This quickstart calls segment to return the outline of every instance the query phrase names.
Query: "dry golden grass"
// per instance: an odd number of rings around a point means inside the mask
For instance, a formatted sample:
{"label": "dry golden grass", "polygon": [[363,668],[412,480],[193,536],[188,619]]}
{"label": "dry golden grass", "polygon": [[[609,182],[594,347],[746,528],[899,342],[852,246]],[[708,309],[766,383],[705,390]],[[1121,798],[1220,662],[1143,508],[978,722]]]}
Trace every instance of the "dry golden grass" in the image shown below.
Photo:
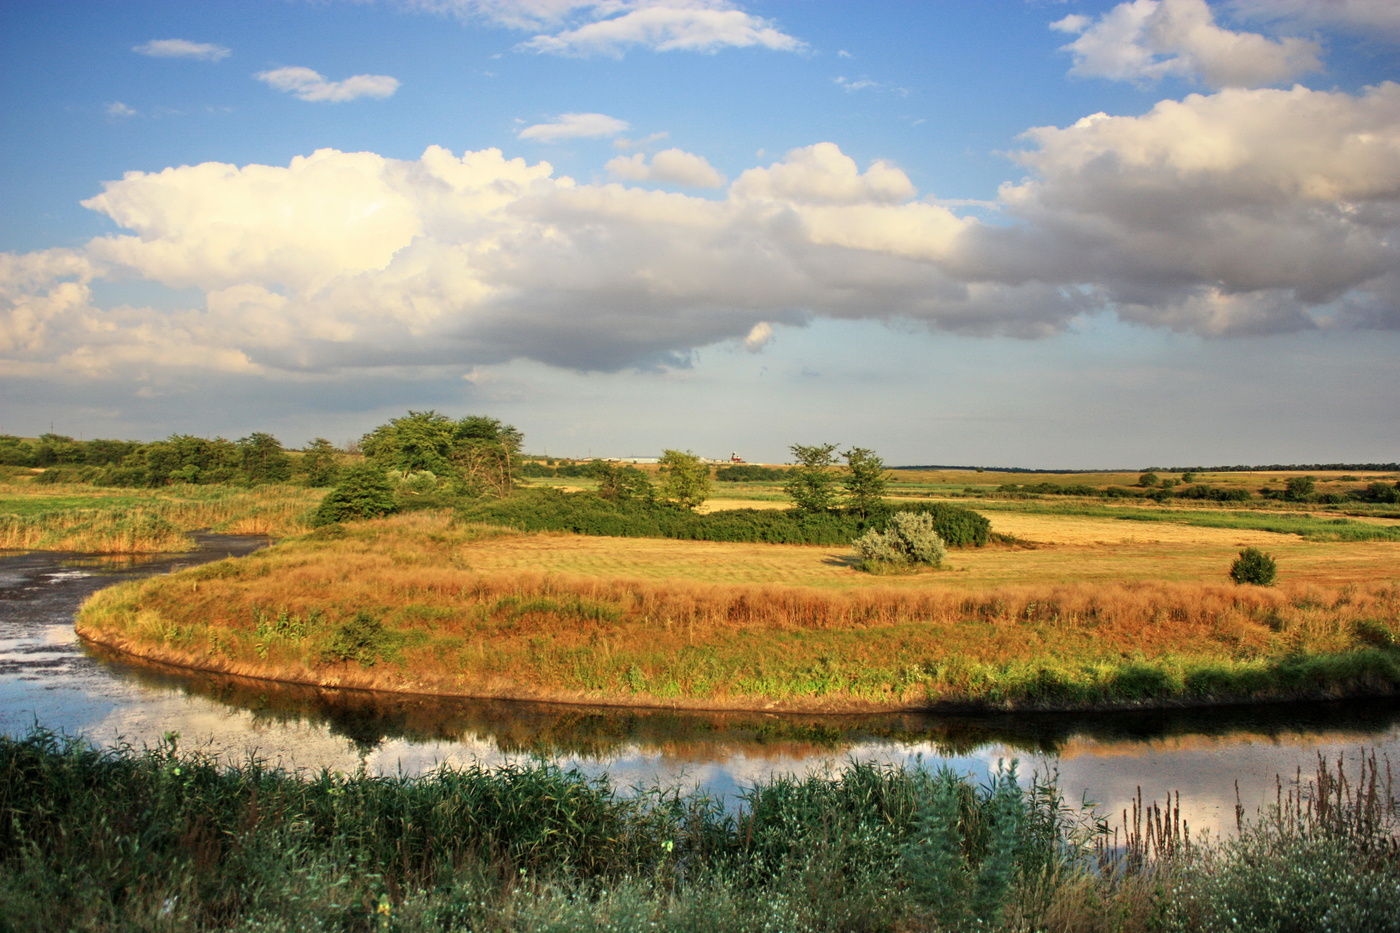
{"label": "dry golden grass", "polygon": [[[1282,658],[1345,654],[1381,639],[1400,637],[1400,582],[1396,578],[1396,545],[1332,545],[1330,550],[1363,556],[1321,586],[1297,581],[1270,590],[1225,582],[1230,548],[1177,547],[1181,567],[1164,570],[1165,545],[958,551],[954,570],[902,578],[872,577],[850,570],[843,553],[817,548],[503,533],[452,527],[446,516],[419,513],[321,532],[244,559],[105,591],[83,609],[80,632],[114,647],[177,663],[294,681],[415,691],[681,706],[812,709],[901,708],[936,701],[1064,705],[1066,688],[1106,703],[1125,672],[1181,689],[1202,665],[1233,664],[1253,676],[1264,696],[1297,689],[1259,680]],[[359,612],[384,625],[384,663],[374,668],[326,661],[327,647]],[[1354,682],[1310,684],[1320,692],[1380,689],[1369,672]],[[1324,546],[1313,545],[1312,564],[1321,575]],[[1299,565],[1308,565],[1307,549],[1292,552]]]}

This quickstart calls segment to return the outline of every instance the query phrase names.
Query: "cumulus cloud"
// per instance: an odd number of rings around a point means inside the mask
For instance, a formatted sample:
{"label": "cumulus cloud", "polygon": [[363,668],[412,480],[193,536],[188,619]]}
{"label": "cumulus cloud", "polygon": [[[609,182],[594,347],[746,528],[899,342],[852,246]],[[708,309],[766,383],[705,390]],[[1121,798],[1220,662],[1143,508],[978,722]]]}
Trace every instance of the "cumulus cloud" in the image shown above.
{"label": "cumulus cloud", "polygon": [[1072,74],[1149,84],[1167,77],[1181,77],[1201,81],[1215,88],[1268,86],[1286,82],[1304,73],[1321,69],[1317,42],[1291,37],[1274,40],[1255,33],[1230,31],[1218,25],[1206,0],[1131,0],[1115,6],[1095,20],[1082,15],[1070,15],[1052,24],[1055,30],[1079,36],[1063,48],[1073,56]]}
{"label": "cumulus cloud", "polygon": [[725,178],[703,157],[677,148],[671,148],[654,154],[649,164],[645,155],[641,153],[614,158],[607,163],[606,168],[612,176],[625,180],[641,182],[652,181],[701,188],[718,188],[724,185]]}
{"label": "cumulus cloud", "polygon": [[531,125],[517,132],[517,138],[551,142],[563,139],[590,138],[614,136],[630,129],[630,124],[625,121],[599,113],[567,113],[559,116],[551,122]]}
{"label": "cumulus cloud", "polygon": [[[468,369],[523,358],[577,370],[614,370],[682,360],[696,348],[724,342],[759,350],[782,327],[824,318],[901,321],[960,334],[1047,335],[1090,313],[1208,336],[1243,336],[1319,328],[1400,328],[1400,84],[1386,84],[1358,93],[1236,88],[1161,103],[1142,116],[1094,115],[1069,126],[1031,129],[1017,158],[1027,177],[999,191],[1000,222],[986,225],[918,193],[905,173],[885,161],[859,165],[832,143],[818,143],[747,171],[709,198],[621,183],[584,184],[496,150],[456,154],[431,146],[417,161],[324,149],[283,166],[206,164],[127,174],[84,203],[124,228],[82,248],[0,256],[0,357],[9,371],[74,373],[141,381],[174,366],[309,379],[320,373],[441,365]],[[101,306],[91,285],[105,278],[135,278],[203,292],[202,303],[179,310]],[[614,164],[654,179],[661,154]]]}
{"label": "cumulus cloud", "polygon": [[132,51],[152,57],[183,58],[215,62],[219,61],[231,55],[231,50],[223,46],[210,43],[199,43],[181,39],[164,39],[150,41],[141,45],[133,47]]}
{"label": "cumulus cloud", "polygon": [[380,99],[392,96],[400,86],[400,82],[391,76],[379,75],[356,75],[341,81],[329,81],[324,76],[310,68],[294,66],[259,72],[253,76],[277,90],[293,94],[299,99],[310,102],[347,102],[366,97]]}
{"label": "cumulus cloud", "polygon": [[783,52],[806,48],[803,42],[783,32],[770,21],[744,11],[742,6],[729,0],[398,0],[399,5],[413,9],[451,13],[467,19],[478,19],[516,30],[543,31],[519,46],[522,50],[574,56],[603,55],[618,57],[631,47],[659,51],[689,51],[711,53],[727,47],[760,47]]}

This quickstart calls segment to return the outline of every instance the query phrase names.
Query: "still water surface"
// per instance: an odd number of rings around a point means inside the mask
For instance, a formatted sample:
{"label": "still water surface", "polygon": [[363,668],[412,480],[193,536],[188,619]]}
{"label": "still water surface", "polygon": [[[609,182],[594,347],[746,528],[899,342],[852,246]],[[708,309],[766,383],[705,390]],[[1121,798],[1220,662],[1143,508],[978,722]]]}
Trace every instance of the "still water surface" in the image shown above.
{"label": "still water surface", "polygon": [[142,561],[113,561],[52,553],[0,554],[0,731],[21,736],[37,725],[104,745],[152,745],[177,732],[182,746],[235,762],[254,757],[284,768],[418,774],[442,764],[487,766],[542,758],[592,774],[607,774],[616,786],[698,786],[729,796],[773,774],[804,774],[838,770],[852,760],[949,766],[980,780],[1013,758],[1023,776],[1055,774],[1068,800],[1091,799],[1106,817],[1121,813],[1140,789],[1149,801],[1179,791],[1183,815],[1195,832],[1233,830],[1237,798],[1251,814],[1274,800],[1282,778],[1284,792],[1299,770],[1307,777],[1321,755],[1333,761],[1373,750],[1400,765],[1400,702],[1377,701],[1093,715],[889,716],[836,717],[682,713],[383,695],[285,686],[241,678],[205,676],[134,662],[82,643],[72,631],[72,616],[85,597],[111,583],[244,553],[266,543],[258,538],[204,535],[196,552]]}

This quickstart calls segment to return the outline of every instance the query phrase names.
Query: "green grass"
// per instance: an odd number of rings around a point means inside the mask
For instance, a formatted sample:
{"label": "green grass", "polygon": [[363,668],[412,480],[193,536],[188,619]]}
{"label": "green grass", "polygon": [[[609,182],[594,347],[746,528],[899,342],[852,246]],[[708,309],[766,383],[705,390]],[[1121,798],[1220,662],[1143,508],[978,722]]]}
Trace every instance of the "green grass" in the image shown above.
{"label": "green grass", "polygon": [[1168,931],[1321,929],[1394,931],[1400,923],[1400,860],[1395,859],[1396,798],[1374,757],[1350,777],[1327,767],[1230,841],[1191,841],[1170,808],[1139,807],[1118,833],[1067,808],[1051,783],[1019,784],[1009,772],[980,787],[950,772],[853,763],[835,776],[767,778],[729,805],[703,792],[656,786],[622,793],[607,780],[548,765],[440,770],[418,778],[337,774],[290,775],[253,760],[232,768],[177,750],[174,738],[156,749],[104,751],[41,731],[19,738],[0,737],[0,921],[5,930],[320,931],[832,931]]}

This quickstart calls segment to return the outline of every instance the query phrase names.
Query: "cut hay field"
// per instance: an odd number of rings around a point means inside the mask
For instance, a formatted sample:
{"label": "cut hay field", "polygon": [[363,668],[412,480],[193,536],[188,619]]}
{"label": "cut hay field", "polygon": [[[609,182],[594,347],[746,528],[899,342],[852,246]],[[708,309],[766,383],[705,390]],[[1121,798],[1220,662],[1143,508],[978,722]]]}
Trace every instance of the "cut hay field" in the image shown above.
{"label": "cut hay field", "polygon": [[[1395,694],[1400,688],[1400,541],[1324,542],[1268,532],[1039,515],[992,525],[1028,543],[952,551],[945,570],[905,576],[871,576],[854,571],[850,552],[834,548],[527,534],[455,525],[443,512],[413,514],[321,530],[251,556],[99,593],[80,613],[79,633],[111,647],[174,664],[303,683],[473,696],[698,708],[833,711],[959,707],[1068,709]],[[1280,563],[1279,587],[1237,587],[1226,578],[1230,561],[1245,543],[1266,548]]]}

